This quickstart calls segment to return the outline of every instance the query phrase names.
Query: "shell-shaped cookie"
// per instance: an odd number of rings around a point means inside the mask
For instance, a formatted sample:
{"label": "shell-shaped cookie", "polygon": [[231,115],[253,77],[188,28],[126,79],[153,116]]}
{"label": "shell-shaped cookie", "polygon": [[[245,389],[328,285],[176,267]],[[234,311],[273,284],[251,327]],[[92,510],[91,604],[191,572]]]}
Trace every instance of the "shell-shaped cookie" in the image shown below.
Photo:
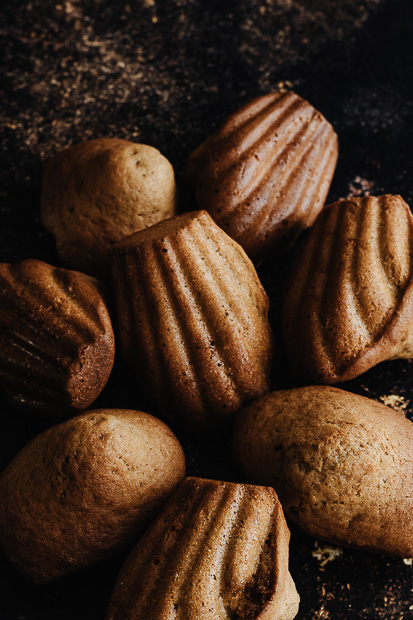
{"label": "shell-shaped cookie", "polygon": [[187,478],[178,489],[161,515],[140,541],[127,560],[119,576],[107,611],[106,620],[158,620],[166,618],[180,620],[223,620],[231,618],[286,620],[294,618],[298,610],[299,598],[288,569],[288,555],[289,533],[278,498],[272,488],[192,478]]}
{"label": "shell-shaped cookie", "polygon": [[168,500],[185,475],[185,456],[177,439],[166,425],[158,419],[141,411],[110,409],[100,409],[85,412],[48,429],[29,442],[0,474],[0,547],[23,575],[34,582],[45,583],[79,570],[121,551],[130,549]]}
{"label": "shell-shaped cookie", "polygon": [[117,305],[121,341],[125,355],[149,397],[169,416],[189,430],[200,430],[224,424],[242,406],[268,391],[272,343],[271,333],[267,318],[268,299],[252,264],[243,250],[218,227],[206,212],[191,212],[165,221],[131,236],[114,247],[112,261],[112,277]]}
{"label": "shell-shaped cookie", "polygon": [[177,193],[173,168],[167,159],[154,147],[115,138],[102,138],[83,142],[61,150],[47,162],[43,176],[41,208],[42,224],[55,236],[57,252],[66,266],[105,279],[108,274],[108,259],[111,246],[125,237],[176,213]]}
{"label": "shell-shaped cookie", "polygon": [[412,284],[413,264],[413,218],[408,206],[400,196],[385,195],[378,197],[367,197],[342,200],[328,207],[321,213],[297,259],[291,275],[284,302],[283,319],[283,330],[285,346],[292,368],[301,379],[324,383],[340,382],[356,377],[378,363],[388,359],[413,357],[413,288]]}
{"label": "shell-shaped cookie", "polygon": [[253,260],[260,260],[272,250],[283,251],[293,242],[302,229],[311,226],[324,204],[335,168],[338,152],[337,137],[332,127],[321,114],[308,103],[293,93],[271,93],[255,99],[229,117],[222,127],[193,152],[189,160],[187,174],[188,180],[194,187],[198,207],[207,210],[218,224],[243,247]]}
{"label": "shell-shaped cookie", "polygon": [[37,260],[31,259],[14,264],[0,263],[0,382],[11,403],[62,416],[73,414],[86,408],[96,399],[106,383],[112,369],[114,358],[114,337],[110,318],[97,281],[81,273],[54,267]]}
{"label": "shell-shaped cookie", "polygon": [[272,486],[278,494],[286,516],[309,534],[331,542],[406,558],[413,556],[413,424],[402,413],[373,400],[330,386],[309,386],[270,393],[247,407],[236,419],[233,438],[234,459],[240,466],[249,482]]}

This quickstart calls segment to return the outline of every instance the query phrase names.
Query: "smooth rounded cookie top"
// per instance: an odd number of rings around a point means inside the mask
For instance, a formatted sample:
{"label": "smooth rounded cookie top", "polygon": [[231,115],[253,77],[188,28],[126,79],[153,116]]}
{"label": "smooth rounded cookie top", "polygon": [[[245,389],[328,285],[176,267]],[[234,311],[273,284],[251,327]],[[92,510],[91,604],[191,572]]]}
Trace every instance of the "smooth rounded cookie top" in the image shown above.
{"label": "smooth rounded cookie top", "polygon": [[413,424],[400,413],[376,401],[329,386],[309,386],[303,388],[284,390],[268,394],[245,409],[236,420],[233,444],[235,460],[241,465],[250,482],[273,486],[280,498],[286,515],[305,531],[319,538],[346,545],[404,557],[413,556],[413,458]]}
{"label": "smooth rounded cookie top", "polygon": [[51,158],[46,165],[43,180],[41,213],[44,226],[55,235],[57,250],[61,258],[69,266],[101,277],[105,275],[108,250],[112,244],[133,233],[166,218],[173,216],[176,210],[177,194],[173,168],[167,159],[156,148],[115,138],[102,138],[81,143],[64,149]]}
{"label": "smooth rounded cookie top", "polygon": [[117,409],[104,409],[89,411],[43,432],[26,445],[2,473],[0,477],[0,545],[19,571],[34,582],[46,582],[78,570],[112,554],[137,540],[151,519],[166,501],[185,475],[185,456],[177,438],[163,422],[145,412]]}

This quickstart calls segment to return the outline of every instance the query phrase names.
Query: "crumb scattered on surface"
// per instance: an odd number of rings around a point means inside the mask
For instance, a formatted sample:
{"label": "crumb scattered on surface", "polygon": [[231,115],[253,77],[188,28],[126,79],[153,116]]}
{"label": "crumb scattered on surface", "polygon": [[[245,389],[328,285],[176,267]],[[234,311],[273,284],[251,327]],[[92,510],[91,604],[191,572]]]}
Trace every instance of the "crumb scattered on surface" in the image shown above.
{"label": "crumb scattered on surface", "polygon": [[[313,557],[319,561],[321,569],[328,563],[342,556],[343,553],[342,548],[315,541],[315,548],[311,553]],[[323,615],[318,617],[324,617]]]}
{"label": "crumb scattered on surface", "polygon": [[379,398],[381,402],[385,405],[390,407],[398,412],[405,413],[407,408],[410,403],[402,396],[394,394],[384,395]]}
{"label": "crumb scattered on surface", "polygon": [[413,564],[413,558],[404,558],[403,560],[404,564],[409,565],[407,566],[412,566]]}
{"label": "crumb scattered on surface", "polygon": [[284,81],[279,81],[276,85],[276,89],[280,92],[287,92],[293,89],[295,87],[294,86],[293,82],[286,80]]}
{"label": "crumb scattered on surface", "polygon": [[314,617],[314,619],[318,619],[316,620],[323,619],[328,619],[331,617],[329,611],[325,609],[324,605],[323,604],[319,610],[315,612]]}
{"label": "crumb scattered on surface", "polygon": [[363,178],[357,175],[349,184],[349,190],[348,197],[355,197],[366,196],[370,195],[372,190],[374,186],[374,182]]}

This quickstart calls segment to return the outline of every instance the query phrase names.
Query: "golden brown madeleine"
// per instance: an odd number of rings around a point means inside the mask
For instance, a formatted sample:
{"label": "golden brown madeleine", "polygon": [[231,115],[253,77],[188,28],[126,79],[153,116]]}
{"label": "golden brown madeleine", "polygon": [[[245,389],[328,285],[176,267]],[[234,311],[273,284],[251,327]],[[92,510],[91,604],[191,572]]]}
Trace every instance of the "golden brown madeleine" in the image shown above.
{"label": "golden brown madeleine", "polygon": [[136,546],[121,570],[107,611],[106,620],[160,620],[173,618],[177,620],[223,620],[233,618],[288,620],[294,618],[298,610],[299,597],[288,569],[289,533],[278,498],[271,488],[193,478],[187,478],[174,494],[166,508]]}
{"label": "golden brown madeleine", "polygon": [[106,383],[113,366],[115,349],[113,329],[106,305],[101,293],[102,287],[98,281],[81,273],[51,266],[41,261],[31,259],[14,264],[0,263],[0,383],[13,404],[64,416],[86,409],[99,395]]}
{"label": "golden brown madeleine", "polygon": [[47,430],[35,438],[17,455],[0,476],[0,545],[20,572],[32,581],[45,582],[60,577],[100,560],[134,543],[185,475],[185,458],[179,442],[167,426],[155,417],[138,411],[101,409],[87,412]]}
{"label": "golden brown madeleine", "polygon": [[252,264],[243,250],[218,227],[206,212],[192,212],[172,218],[131,236],[113,247],[112,278],[118,312],[119,330],[124,353],[149,397],[172,419],[188,430],[199,431],[226,423],[244,405],[268,391],[272,341],[268,318],[268,299]]}
{"label": "golden brown madeleine", "polygon": [[292,271],[284,300],[283,329],[285,348],[292,368],[300,379],[320,383],[333,383],[352,379],[380,362],[388,359],[413,357],[413,218],[409,208],[400,196],[385,195],[378,197],[353,198],[339,201],[323,210],[312,229]]}
{"label": "golden brown madeleine", "polygon": [[55,235],[58,253],[68,266],[101,277],[106,276],[108,252],[112,244],[133,233],[175,214],[177,202],[177,195],[173,167],[156,148],[119,139],[102,138],[81,143],[58,152],[45,166],[42,193],[42,221],[44,226]]}
{"label": "golden brown madeleine", "polygon": [[372,551],[406,557],[413,557],[413,424],[400,413],[375,401],[328,386],[312,386],[271,393],[245,409],[236,421],[233,442],[235,458],[251,482],[273,486],[278,494],[286,516],[307,532],[319,538]]}
{"label": "golden brown madeleine", "polygon": [[295,239],[302,229],[311,226],[324,204],[335,168],[338,154],[337,137],[331,125],[310,104],[293,93],[272,93],[253,100],[229,117],[222,127],[193,152],[188,163],[187,178],[194,187],[198,207],[207,210],[221,227],[242,246],[253,260],[260,260],[272,250],[284,251]]}

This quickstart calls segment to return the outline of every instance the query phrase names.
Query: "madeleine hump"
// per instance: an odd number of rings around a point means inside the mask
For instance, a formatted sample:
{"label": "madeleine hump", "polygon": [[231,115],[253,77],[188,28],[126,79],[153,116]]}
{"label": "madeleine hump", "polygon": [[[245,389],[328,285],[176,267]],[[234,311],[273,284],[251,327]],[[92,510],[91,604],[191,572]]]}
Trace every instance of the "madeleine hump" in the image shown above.
{"label": "madeleine hump", "polygon": [[284,390],[268,394],[245,409],[236,419],[233,441],[234,457],[250,482],[272,486],[278,494],[286,516],[311,535],[335,543],[405,558],[413,556],[413,423],[402,414],[378,402],[329,386],[310,386],[296,389]]}
{"label": "madeleine hump", "polygon": [[121,570],[108,606],[106,620],[227,620],[231,619],[292,620],[298,612],[299,597],[288,569],[289,541],[290,535],[277,494],[271,488],[193,478],[187,478],[173,495],[168,505],[139,542]]}
{"label": "madeleine hump", "polygon": [[84,142],[61,150],[47,162],[43,176],[41,214],[43,224],[55,237],[58,254],[67,266],[103,278],[107,276],[108,267],[107,263],[110,246],[124,237],[175,214],[177,203],[177,192],[173,168],[167,159],[155,148],[115,138],[103,138]]}
{"label": "madeleine hump", "polygon": [[62,417],[75,414],[87,408],[97,397],[105,386],[113,366],[115,349],[113,329],[106,305],[101,293],[103,288],[98,281],[81,273],[51,266],[41,261],[30,259],[14,264],[0,263],[0,384],[12,404]]}
{"label": "madeleine hump", "polygon": [[187,430],[198,432],[227,425],[237,411],[269,390],[269,375],[271,362],[272,336],[267,317],[269,301],[252,264],[241,247],[221,230],[205,211],[187,213],[164,221],[129,237],[114,247],[112,259],[112,278],[117,306],[120,337],[125,358],[135,372],[143,389],[164,413]]}
{"label": "madeleine hump", "polygon": [[259,261],[274,250],[279,252],[288,248],[303,229],[311,226],[324,204],[336,165],[338,152],[337,137],[332,127],[321,114],[308,103],[293,93],[272,93],[253,100],[229,117],[222,127],[195,150],[189,158],[187,173],[188,181],[193,187],[198,207],[207,210],[218,224],[241,245],[254,261]]}
{"label": "madeleine hump", "polygon": [[318,383],[336,383],[354,378],[380,362],[395,358],[413,358],[413,218],[409,208],[400,196],[383,195],[379,197],[352,198],[339,201],[324,209],[311,230],[292,270],[284,299],[283,316],[283,332],[285,349],[293,372],[302,381]]}
{"label": "madeleine hump", "polygon": [[19,571],[30,580],[40,583],[48,582],[90,565],[133,545],[185,476],[185,457],[178,440],[169,428],[157,418],[140,411],[112,409],[102,409],[87,412],[44,431],[23,448],[0,475],[0,546]]}

